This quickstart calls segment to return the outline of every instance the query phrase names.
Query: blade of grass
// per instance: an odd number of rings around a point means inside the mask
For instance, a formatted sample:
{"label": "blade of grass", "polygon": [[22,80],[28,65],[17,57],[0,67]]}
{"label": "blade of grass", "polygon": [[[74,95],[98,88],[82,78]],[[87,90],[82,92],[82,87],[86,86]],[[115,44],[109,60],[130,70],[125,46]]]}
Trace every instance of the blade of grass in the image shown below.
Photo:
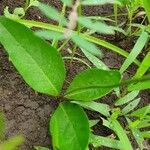
{"label": "blade of grass", "polygon": [[143,0],[143,5],[147,15],[149,22],[150,24],[150,1],[148,0]]}
{"label": "blade of grass", "polygon": [[108,137],[99,136],[95,135],[92,134],[90,138],[90,142],[93,146],[97,148],[98,147],[104,146],[107,147],[115,149],[122,149],[122,146],[120,141],[118,140],[113,139]]}
{"label": "blade of grass", "polygon": [[111,114],[109,114],[110,109],[108,105],[107,104],[97,103],[93,101],[89,102],[83,102],[76,101],[72,102],[78,104],[87,109],[89,109],[100,113],[101,114],[102,114],[107,117]]}
{"label": "blade of grass", "polygon": [[122,105],[131,101],[139,94],[139,91],[133,91],[129,93],[128,94],[121,98],[116,101],[115,105],[118,106]]}
{"label": "blade of grass", "polygon": [[148,70],[150,67],[150,52],[148,52],[148,53],[145,57],[137,71],[134,77],[135,78],[139,78],[143,76]]}
{"label": "blade of grass", "polygon": [[146,43],[149,36],[146,32],[143,31],[141,35],[137,41],[134,47],[129,55],[123,64],[120,70],[121,75],[134,61],[138,55],[142,50]]}

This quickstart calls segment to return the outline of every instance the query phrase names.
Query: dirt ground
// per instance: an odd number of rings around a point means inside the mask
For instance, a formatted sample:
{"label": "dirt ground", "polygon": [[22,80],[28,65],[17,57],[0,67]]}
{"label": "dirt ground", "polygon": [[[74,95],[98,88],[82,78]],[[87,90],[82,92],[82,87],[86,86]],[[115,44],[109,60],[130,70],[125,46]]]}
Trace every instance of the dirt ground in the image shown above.
{"label": "dirt ground", "polygon": [[[50,137],[48,133],[48,125],[49,119],[52,113],[55,109],[57,107],[58,103],[56,99],[52,97],[36,93],[24,82],[22,78],[18,73],[9,60],[7,55],[2,46],[0,46],[0,109],[4,112],[7,119],[7,130],[6,137],[10,137],[19,133],[23,134],[27,140],[21,148],[21,150],[29,150],[33,149],[33,146],[38,145],[49,147],[51,147],[51,141]],[[104,51],[104,56],[103,60],[109,67],[114,68],[119,68],[123,62],[124,58],[103,48],[100,48]],[[120,37],[114,36],[108,36],[103,38],[114,43],[118,45],[124,49],[129,50],[134,46],[134,40],[130,38],[124,39],[117,39]],[[90,15],[100,15],[111,14],[113,10],[111,6],[105,6],[101,7],[90,8],[88,7],[83,9],[83,14]],[[0,14],[3,14],[3,9],[7,6],[9,6],[11,11],[14,8],[22,5],[24,1],[22,0],[19,1],[15,0],[0,0]],[[47,22],[49,21],[36,9],[30,9],[27,14],[27,18]],[[73,78],[75,74],[86,68],[83,65],[74,63],[71,71],[69,75],[69,80]],[[146,90],[148,91],[141,92],[141,106],[149,103],[150,91]],[[106,136],[110,134],[109,130],[103,127],[99,124],[99,125],[94,128],[97,134],[106,135]],[[55,0],[47,1],[49,0],[44,0],[44,2],[54,6],[59,9],[61,8],[61,4],[59,0]],[[110,104],[115,99],[115,95],[109,95],[100,101]],[[137,68],[133,65],[129,68],[129,72],[125,72],[125,77],[133,76],[132,75]],[[89,112],[90,118],[96,118],[96,114]]]}

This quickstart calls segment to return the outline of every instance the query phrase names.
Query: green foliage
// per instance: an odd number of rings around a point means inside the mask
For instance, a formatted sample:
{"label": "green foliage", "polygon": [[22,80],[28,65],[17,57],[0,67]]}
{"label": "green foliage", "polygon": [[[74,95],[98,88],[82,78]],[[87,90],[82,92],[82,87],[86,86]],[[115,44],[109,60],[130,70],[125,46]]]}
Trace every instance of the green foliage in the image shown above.
{"label": "green foliage", "polygon": [[[150,105],[139,108],[134,111],[140,102],[139,93],[141,89],[150,89],[150,78],[149,73],[150,63],[149,64],[150,55],[149,50],[145,56],[141,63],[136,59],[145,47],[147,51],[147,42],[149,39],[149,25],[145,24],[132,24],[133,15],[137,15],[138,7],[144,7],[149,20],[150,18],[148,1],[128,0],[99,0],[95,1],[83,0],[73,5],[73,0],[60,0],[64,3],[61,12],[51,6],[41,3],[36,0],[27,0],[24,8],[21,7],[14,9],[12,15],[6,6],[4,14],[8,19],[4,17],[0,17],[0,41],[8,53],[11,61],[27,83],[36,91],[57,97],[58,101],[66,101],[60,103],[51,118],[49,126],[54,150],[87,150],[90,143],[95,148],[105,146],[113,149],[128,150],[133,150],[131,143],[128,137],[132,134],[140,149],[144,149],[143,142],[145,138],[149,138],[150,132],[144,129],[150,126]],[[124,50],[117,46],[94,36],[96,32],[102,34],[114,34],[118,32],[126,37],[130,34],[135,35],[140,36],[130,54]],[[70,66],[73,66],[72,61],[77,61],[83,63],[90,68],[90,62],[96,67],[83,71],[77,75],[75,77],[68,87],[64,87],[68,90],[61,90],[65,79],[65,70],[64,63],[61,56],[58,51],[65,50],[63,59],[70,59]],[[114,4],[114,12],[115,20],[106,16],[90,16],[86,17],[82,15],[82,5],[103,5],[108,3]],[[118,72],[111,69],[102,61],[102,53],[97,45],[104,47],[127,58]],[[51,19],[56,21],[58,25],[23,19],[27,10],[32,6],[37,6],[44,15]],[[106,137],[93,134],[90,128],[97,124],[102,119],[102,124],[113,131],[113,135]],[[23,138],[19,136],[4,142],[0,144],[0,149],[13,150],[23,142]],[[119,93],[116,101],[110,105],[93,101],[101,98],[114,90]],[[117,19],[119,15],[117,9],[121,6],[126,6],[129,20],[129,24],[124,25],[124,23],[119,24]],[[138,66],[136,73],[132,79],[123,80],[124,73],[133,62]],[[95,120],[89,120],[81,107],[99,113],[99,118]],[[4,121],[3,116],[0,116],[0,137],[4,131]],[[119,118],[126,118],[127,122],[123,128]],[[66,6],[71,7],[68,19],[66,19]],[[50,148],[35,146],[35,150],[47,150]],[[72,40],[73,46],[66,50],[66,45]],[[28,29],[35,26],[37,30],[34,32]],[[132,33],[132,25],[136,28],[133,34]],[[107,25],[105,21],[110,21],[111,25]],[[47,42],[41,39],[47,39],[52,45]],[[88,59],[84,60],[82,54]],[[124,30],[121,26],[125,26]],[[79,50],[83,52],[81,54]]]}
{"label": "green foliage", "polygon": [[59,107],[57,108],[52,117],[50,123],[50,130],[52,135],[52,139],[53,145],[54,150],[60,149],[61,150],[68,150],[68,147],[70,150],[74,150],[78,149],[81,150],[85,150],[88,145],[90,129],[89,131],[89,123],[86,115],[81,107],[75,104],[67,103],[63,102],[65,103],[60,103]]}
{"label": "green foliage", "polygon": [[98,69],[89,69],[87,70],[82,72],[74,78],[74,79],[67,90],[65,97],[71,100],[84,101],[91,101],[99,98],[105,95],[113,90],[113,87],[109,87],[109,85],[114,84],[119,84],[120,80],[121,77],[119,72],[117,71],[106,71]]}
{"label": "green foliage", "polygon": [[1,17],[0,20],[0,40],[1,42],[4,46],[7,51],[12,62],[28,84],[35,90],[39,92],[56,96],[59,95],[65,76],[65,70],[64,65],[62,59],[58,53],[56,49],[55,49],[39,38],[35,36],[33,32],[22,25],[16,22],[10,20],[3,17]]}

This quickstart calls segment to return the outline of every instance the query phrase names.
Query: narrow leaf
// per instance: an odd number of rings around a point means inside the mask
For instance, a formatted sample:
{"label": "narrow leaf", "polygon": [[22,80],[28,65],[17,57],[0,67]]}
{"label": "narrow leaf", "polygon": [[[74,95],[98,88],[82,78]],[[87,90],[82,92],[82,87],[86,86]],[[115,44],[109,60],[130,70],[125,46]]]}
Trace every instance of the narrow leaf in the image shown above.
{"label": "narrow leaf", "polygon": [[109,112],[110,110],[109,105],[101,103],[93,102],[95,101],[87,102],[83,102],[75,101],[74,103],[78,104],[83,107],[87,109],[89,109],[100,113],[101,114],[102,114],[107,117],[111,114]]}
{"label": "narrow leaf", "polygon": [[99,98],[107,94],[113,90],[113,87],[108,86],[114,84],[119,84],[120,80],[121,77],[119,72],[117,71],[107,71],[94,68],[92,69],[88,69],[82,72],[74,78],[74,79],[70,85],[70,86],[67,90],[65,97],[72,100],[83,101],[91,101]]}
{"label": "narrow leaf", "polygon": [[109,70],[109,68],[98,58],[91,53],[90,53],[87,51],[81,48],[82,51],[89,60],[89,61],[93,63],[93,65],[94,65],[99,69],[105,70]]}
{"label": "narrow leaf", "polygon": [[104,23],[99,21],[94,21],[93,23],[92,19],[85,17],[81,16],[83,17],[79,17],[78,20],[78,22],[83,25],[83,26],[96,31],[104,34],[114,34],[115,33],[113,28],[112,27],[107,25],[107,24]]}
{"label": "narrow leaf", "polygon": [[67,23],[66,19],[62,16],[60,12],[59,12],[54,8],[50,6],[43,3],[39,3],[38,8],[49,18],[59,22],[60,20],[62,24],[64,25],[68,24]]}
{"label": "narrow leaf", "polygon": [[38,37],[34,35],[34,33],[29,29],[23,25],[3,17],[0,17],[0,41],[8,53],[11,60],[14,65],[27,83],[35,90],[42,93],[49,94],[54,96],[59,95],[65,76],[65,69],[63,61],[60,55],[57,51],[57,50],[52,47],[47,43]]}
{"label": "narrow leaf", "polygon": [[117,120],[111,119],[110,121],[112,124],[112,128],[115,132],[120,140],[122,147],[121,149],[124,150],[133,150],[130,142],[125,132],[125,131]]}
{"label": "narrow leaf", "polygon": [[61,0],[65,5],[70,6],[72,5],[72,0]]}
{"label": "narrow leaf", "polygon": [[53,148],[56,150],[56,149],[63,150],[72,150],[85,150],[87,147],[89,140],[89,134],[90,132],[89,123],[86,115],[81,107],[75,104],[67,103],[61,103],[57,109],[54,113],[51,119],[50,124],[50,129],[52,137]]}
{"label": "narrow leaf", "polygon": [[134,47],[129,55],[123,64],[120,70],[121,74],[122,73],[131,65],[142,50],[146,43],[149,36],[146,32],[143,31],[141,35],[137,41]]}
{"label": "narrow leaf", "polygon": [[116,3],[117,4],[122,4],[117,0],[84,0],[80,3],[82,3],[82,5],[101,5],[108,4],[108,3],[112,4]]}
{"label": "narrow leaf", "polygon": [[130,112],[131,111],[135,108],[136,108],[140,101],[140,98],[136,99],[128,104],[127,106],[122,109],[122,114],[124,114],[124,115]]}
{"label": "narrow leaf", "polygon": [[[141,134],[140,130],[135,127],[136,128],[131,128],[131,131],[140,148],[142,150],[144,148],[143,143],[144,140]],[[126,118],[128,123],[131,124],[132,123],[130,119],[128,118]]]}
{"label": "narrow leaf", "polygon": [[37,150],[51,150],[48,148],[39,146],[35,146],[34,149]]}
{"label": "narrow leaf", "polygon": [[145,57],[137,71],[134,77],[135,78],[140,78],[147,72],[150,67],[150,52],[148,52],[148,53]]}
{"label": "narrow leaf", "polygon": [[78,46],[92,54],[96,56],[102,56],[102,52],[92,43],[87,41],[88,40],[85,40],[77,35],[75,34],[73,34],[72,38],[73,42],[75,42]]}
{"label": "narrow leaf", "polygon": [[150,131],[144,131],[146,132],[141,132],[143,138],[150,138]]}
{"label": "narrow leaf", "polygon": [[143,107],[138,109],[138,110],[135,111],[130,114],[131,116],[135,116],[141,118],[145,116],[146,114],[150,114],[150,105]]}
{"label": "narrow leaf", "polygon": [[62,34],[58,32],[51,31],[47,30],[37,30],[39,31],[35,31],[35,34],[40,37],[47,40],[54,40],[52,39],[57,40],[62,40],[63,38],[63,34]]}
{"label": "narrow leaf", "polygon": [[138,96],[139,92],[140,91],[135,91],[128,93],[128,94],[121,98],[116,101],[115,105],[118,106],[125,104],[131,101]]}
{"label": "narrow leaf", "polygon": [[120,141],[118,140],[113,139],[111,138],[94,135],[91,135],[90,139],[90,143],[95,147],[97,148],[103,146],[115,149],[122,149],[122,146]]}

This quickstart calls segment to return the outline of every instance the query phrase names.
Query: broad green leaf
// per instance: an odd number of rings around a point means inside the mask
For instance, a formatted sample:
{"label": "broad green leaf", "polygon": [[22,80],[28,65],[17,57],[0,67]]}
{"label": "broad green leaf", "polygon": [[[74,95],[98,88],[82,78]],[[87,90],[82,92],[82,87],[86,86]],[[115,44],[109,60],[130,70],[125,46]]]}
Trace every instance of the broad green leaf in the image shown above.
{"label": "broad green leaf", "polygon": [[143,31],[141,35],[137,41],[134,47],[129,55],[121,67],[120,72],[122,73],[131,65],[142,50],[145,45],[147,41],[149,36],[148,33],[147,33]]}
{"label": "broad green leaf", "polygon": [[90,138],[90,142],[93,146],[97,148],[103,146],[115,149],[122,149],[122,146],[120,141],[118,140],[113,139],[108,137],[99,136],[95,135],[92,134]]}
{"label": "broad green leaf", "polygon": [[51,119],[50,124],[50,129],[52,137],[52,141],[54,150],[68,150],[69,147],[69,150],[85,150],[87,147],[89,140],[89,135],[90,131],[88,118],[81,107],[75,104],[70,103],[66,103],[64,102],[63,104],[62,102],[54,113]]}
{"label": "broad green leaf", "polygon": [[0,17],[0,41],[8,53],[11,60],[14,65],[27,83],[35,90],[39,92],[55,96],[59,95],[65,76],[65,69],[63,61],[60,55],[57,51],[57,50],[52,47],[47,43],[38,37],[34,35],[34,33],[29,29],[23,25],[3,17]]}
{"label": "broad green leaf", "polygon": [[141,78],[147,71],[150,67],[150,52],[148,52],[141,64],[136,73],[134,77],[135,78]]}
{"label": "broad green leaf", "polygon": [[141,132],[142,137],[145,138],[150,138],[150,131],[143,131],[145,132]]}
{"label": "broad green leaf", "polygon": [[112,27],[107,25],[107,24],[104,23],[99,21],[94,21],[93,23],[92,19],[85,17],[81,16],[83,17],[78,17],[78,22],[83,25],[83,26],[96,31],[104,34],[114,34],[115,33]]}
{"label": "broad green leaf", "polygon": [[131,116],[135,116],[141,118],[143,118],[146,114],[150,114],[150,105],[140,108],[139,109],[135,111],[130,114]]}
{"label": "broad green leaf", "polygon": [[47,30],[37,30],[39,31],[35,31],[35,34],[40,37],[47,40],[62,40],[63,38],[63,34],[62,34],[58,32],[51,31]]}
{"label": "broad green leaf", "polygon": [[84,0],[80,3],[83,5],[102,5],[110,3],[111,4],[118,3],[116,4],[121,4],[119,0]]}
{"label": "broad green leaf", "polygon": [[78,104],[83,107],[87,109],[95,111],[100,113],[101,114],[102,114],[107,117],[111,114],[109,112],[110,110],[109,105],[101,103],[93,102],[95,101],[87,102],[83,102],[75,101],[74,103]]}
{"label": "broad green leaf", "polygon": [[72,0],[61,0],[65,5],[70,6],[72,5]]}
{"label": "broad green leaf", "polygon": [[120,73],[117,71],[107,71],[94,68],[92,69],[88,69],[82,72],[74,78],[74,79],[67,90],[66,94],[65,92],[65,97],[71,100],[82,101],[91,101],[100,98],[113,90],[113,86],[108,86],[114,84],[119,84],[121,77]]}
{"label": "broad green leaf", "polygon": [[94,44],[89,42],[86,40],[85,40],[77,35],[75,34],[73,34],[72,37],[73,42],[74,42],[81,48],[96,56],[102,56],[102,52],[98,49],[98,46],[97,48],[95,44],[94,46]]}
{"label": "broad green leaf", "polygon": [[34,149],[37,150],[50,150],[50,148],[43,147],[39,146],[34,146]]}
{"label": "broad green leaf", "polygon": [[133,91],[129,93],[128,94],[121,98],[116,101],[115,105],[118,106],[125,104],[131,101],[138,96],[139,92],[140,91]]}
{"label": "broad green leaf", "polygon": [[62,16],[60,12],[59,12],[54,8],[50,6],[43,3],[39,3],[38,8],[49,18],[59,22],[61,21],[62,24],[65,25],[67,24],[66,18]]}
{"label": "broad green leaf", "polygon": [[150,23],[150,1],[148,0],[143,0],[143,5],[146,12],[148,18]]}
{"label": "broad green leaf", "polygon": [[109,70],[109,68],[98,58],[91,53],[81,48],[82,51],[89,60],[89,61],[93,63],[93,65],[94,65],[99,69],[105,70]]}
{"label": "broad green leaf", "polygon": [[0,144],[0,150],[16,150],[18,147],[19,146],[22,144],[23,144],[24,140],[25,139],[21,136],[16,136],[14,137],[13,137],[6,141]]}
{"label": "broad green leaf", "polygon": [[127,106],[122,109],[122,114],[124,114],[124,115],[130,112],[131,111],[135,108],[136,108],[140,101],[140,98],[136,99],[128,104]]}
{"label": "broad green leaf", "polygon": [[5,118],[3,114],[1,112],[0,115],[0,140],[2,136],[3,138],[5,131]]}
{"label": "broad green leaf", "polygon": [[124,150],[133,150],[130,142],[127,136],[125,131],[118,121],[113,119],[110,119],[110,123],[111,121],[113,132],[114,130],[120,140],[120,143],[122,147],[121,149]]}

